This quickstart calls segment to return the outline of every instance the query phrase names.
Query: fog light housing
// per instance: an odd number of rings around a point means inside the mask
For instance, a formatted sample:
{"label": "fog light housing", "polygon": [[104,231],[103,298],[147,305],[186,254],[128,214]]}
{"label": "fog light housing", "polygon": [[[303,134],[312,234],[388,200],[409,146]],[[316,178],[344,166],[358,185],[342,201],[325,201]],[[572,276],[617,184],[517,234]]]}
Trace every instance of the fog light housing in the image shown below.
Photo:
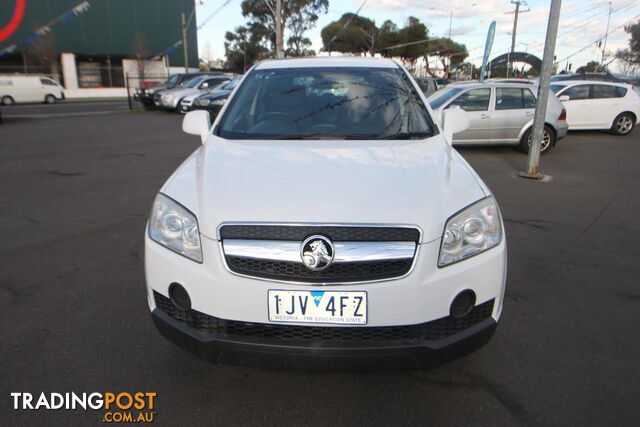
{"label": "fog light housing", "polygon": [[191,301],[188,293],[185,288],[181,285],[174,282],[169,287],[169,295],[170,299],[175,306],[180,310],[184,311],[188,311],[191,307]]}
{"label": "fog light housing", "polygon": [[469,314],[475,305],[476,299],[476,295],[474,291],[470,290],[464,290],[456,296],[451,304],[450,309],[450,316],[456,318],[462,318]]}

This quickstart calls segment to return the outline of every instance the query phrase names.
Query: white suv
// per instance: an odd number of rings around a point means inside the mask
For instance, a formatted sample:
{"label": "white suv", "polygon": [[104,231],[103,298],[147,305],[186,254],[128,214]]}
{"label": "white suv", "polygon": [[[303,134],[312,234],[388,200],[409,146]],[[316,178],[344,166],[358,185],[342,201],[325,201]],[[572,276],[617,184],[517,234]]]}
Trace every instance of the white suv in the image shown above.
{"label": "white suv", "polygon": [[204,143],[176,171],[156,196],[147,228],[145,254],[148,301],[155,324],[166,338],[211,361],[291,369],[374,369],[380,364],[405,369],[425,367],[461,355],[484,344],[491,337],[501,313],[506,279],[506,245],[500,212],[491,191],[449,143],[452,134],[468,126],[467,114],[459,108],[450,108],[442,114],[442,125],[435,121],[425,98],[405,69],[390,60],[367,58],[310,58],[263,61],[252,68],[231,96],[211,128],[207,111],[193,111],[184,116],[184,132],[200,135]]}

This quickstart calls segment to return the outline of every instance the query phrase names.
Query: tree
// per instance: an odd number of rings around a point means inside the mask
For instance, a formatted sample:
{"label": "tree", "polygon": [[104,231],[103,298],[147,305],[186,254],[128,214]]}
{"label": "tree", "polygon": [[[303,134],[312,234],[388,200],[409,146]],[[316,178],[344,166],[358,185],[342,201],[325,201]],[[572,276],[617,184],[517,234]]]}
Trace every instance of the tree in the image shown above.
{"label": "tree", "polygon": [[630,74],[640,69],[640,20],[632,25],[625,26],[625,31],[630,34],[629,45],[628,49],[622,49],[617,51],[615,57],[622,63],[625,73],[626,74]]}
{"label": "tree", "polygon": [[[315,27],[320,14],[328,12],[329,0],[289,0],[282,2],[282,21],[285,28],[289,30],[292,34],[287,41],[289,48],[288,53],[305,55],[311,52],[307,49],[311,44],[310,40],[304,36],[305,32]],[[270,46],[270,51],[275,51],[276,36],[275,31],[275,19],[273,11],[275,11],[275,0],[244,0],[241,5],[243,17],[250,19],[248,24],[255,36],[261,36],[260,43]]]}
{"label": "tree", "polygon": [[286,51],[286,55],[292,57],[311,56],[315,55],[315,50],[309,49],[312,43],[310,39],[304,36],[304,34],[309,27],[306,21],[300,16],[292,17],[289,27],[288,27],[291,32],[291,36],[287,40],[288,49]]}
{"label": "tree", "polygon": [[259,59],[269,55],[270,51],[267,47],[263,45],[264,35],[260,26],[253,27],[247,26],[240,26],[235,29],[235,32],[227,32],[225,35],[225,42],[226,68],[242,74],[249,67]]}
{"label": "tree", "polygon": [[468,78],[473,79],[478,79],[480,74],[480,67],[478,67],[469,62],[464,62],[460,64],[459,63],[458,67]]}
{"label": "tree", "polygon": [[576,73],[581,74],[592,72],[597,72],[600,70],[600,66],[599,62],[595,61],[589,61],[587,64],[577,68]]}
{"label": "tree", "polygon": [[386,20],[378,30],[378,48],[384,57],[399,57],[402,53],[402,48],[397,48],[389,49],[392,47],[400,44],[400,38],[398,26],[390,20]]}
{"label": "tree", "polygon": [[461,65],[468,56],[466,45],[458,43],[448,38],[438,38],[430,40],[424,53],[427,64],[430,56],[438,57],[442,63],[445,75],[447,75],[454,69]]}
{"label": "tree", "polygon": [[[424,47],[427,41],[428,31],[427,27],[417,18],[413,17],[409,17],[405,26],[398,32],[399,40],[402,44],[405,44],[400,55],[403,59],[408,61],[413,64],[415,60],[422,56],[424,51]],[[425,43],[419,43],[423,41]]]}
{"label": "tree", "polygon": [[338,20],[330,23],[321,30],[321,35],[323,42],[323,50],[331,52],[331,51],[360,54],[366,51],[372,55],[375,53],[378,30],[373,20],[350,13],[346,13]]}
{"label": "tree", "polygon": [[139,86],[144,85],[147,63],[151,55],[145,36],[139,30],[135,34],[133,44],[133,51],[136,58],[137,77]]}

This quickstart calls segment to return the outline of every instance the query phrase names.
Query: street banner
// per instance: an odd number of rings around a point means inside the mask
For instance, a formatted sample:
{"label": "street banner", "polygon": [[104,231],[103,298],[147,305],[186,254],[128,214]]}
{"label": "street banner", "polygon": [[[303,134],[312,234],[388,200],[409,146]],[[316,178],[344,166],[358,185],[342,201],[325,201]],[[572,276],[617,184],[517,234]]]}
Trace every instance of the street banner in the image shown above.
{"label": "street banner", "polygon": [[496,21],[492,21],[489,28],[486,41],[482,64],[480,81],[484,81],[486,73],[486,69],[488,61],[495,35]]}

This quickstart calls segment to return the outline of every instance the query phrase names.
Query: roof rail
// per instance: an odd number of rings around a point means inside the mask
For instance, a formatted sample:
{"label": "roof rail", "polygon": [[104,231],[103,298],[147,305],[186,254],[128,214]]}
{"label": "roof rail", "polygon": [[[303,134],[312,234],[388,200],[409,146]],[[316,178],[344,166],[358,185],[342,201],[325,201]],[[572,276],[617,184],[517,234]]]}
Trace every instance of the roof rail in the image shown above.
{"label": "roof rail", "polygon": [[504,78],[494,78],[490,79],[487,79],[484,81],[489,82],[505,83],[524,84],[534,84],[534,81],[530,79],[505,78]]}

